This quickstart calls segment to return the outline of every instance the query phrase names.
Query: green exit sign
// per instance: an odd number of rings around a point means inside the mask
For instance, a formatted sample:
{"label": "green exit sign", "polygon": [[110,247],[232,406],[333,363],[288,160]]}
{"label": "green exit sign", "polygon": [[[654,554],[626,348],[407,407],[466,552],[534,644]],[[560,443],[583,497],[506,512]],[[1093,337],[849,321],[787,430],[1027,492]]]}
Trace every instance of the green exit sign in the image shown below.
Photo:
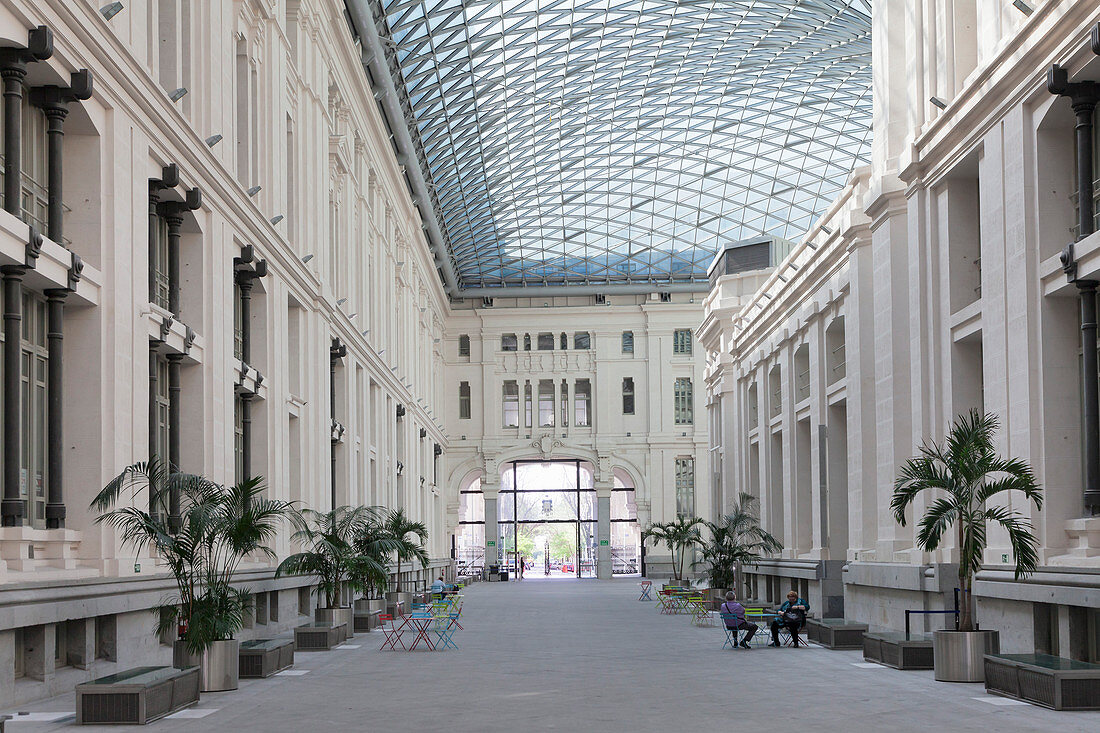
{"label": "green exit sign", "polygon": [[141,571],[141,567],[140,563],[135,562],[134,565],[134,572],[136,573],[140,573]]}
{"label": "green exit sign", "polygon": [[605,539],[601,539],[600,541],[599,539],[599,546],[609,546],[609,540]]}
{"label": "green exit sign", "polygon": [[1003,554],[1002,553],[1001,558],[1002,563],[1008,563],[1009,561],[1009,555],[1007,554]]}
{"label": "green exit sign", "polygon": [[490,547],[495,547],[497,543],[493,540],[488,540],[487,542],[487,546]]}

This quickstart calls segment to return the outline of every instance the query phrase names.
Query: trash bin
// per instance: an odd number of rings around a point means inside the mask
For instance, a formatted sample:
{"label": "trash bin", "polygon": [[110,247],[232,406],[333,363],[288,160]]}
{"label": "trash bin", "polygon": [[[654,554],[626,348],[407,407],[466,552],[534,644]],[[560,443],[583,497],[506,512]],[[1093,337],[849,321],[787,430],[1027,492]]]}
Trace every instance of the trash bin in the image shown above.
{"label": "trash bin", "polygon": [[502,581],[508,581],[508,571],[501,571],[499,574],[499,580]]}

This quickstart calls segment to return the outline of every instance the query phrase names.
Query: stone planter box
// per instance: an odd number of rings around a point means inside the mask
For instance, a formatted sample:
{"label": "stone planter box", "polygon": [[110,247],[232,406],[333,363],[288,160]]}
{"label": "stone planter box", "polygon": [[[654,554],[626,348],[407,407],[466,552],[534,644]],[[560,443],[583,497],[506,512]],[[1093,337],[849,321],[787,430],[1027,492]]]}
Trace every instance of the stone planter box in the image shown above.
{"label": "stone planter box", "polygon": [[1036,704],[1056,710],[1100,710],[1100,664],[1093,664],[1042,654],[991,654],[984,657],[985,688],[987,692]]}
{"label": "stone planter box", "polygon": [[931,637],[925,634],[916,633],[906,634],[898,632],[864,633],[863,654],[865,660],[882,664],[899,670],[933,670],[933,646]]}
{"label": "stone planter box", "polygon": [[819,619],[807,618],[806,623],[806,634],[808,639],[830,649],[859,649],[864,647],[864,635],[868,628],[866,624],[854,622],[841,618]]}
{"label": "stone planter box", "polygon": [[368,633],[373,629],[379,627],[379,617],[382,611],[378,610],[362,611],[356,610],[353,616],[354,631],[357,633]]}
{"label": "stone planter box", "polygon": [[345,639],[350,638],[354,635],[353,626],[353,609],[350,607],[328,608],[319,608],[315,609],[315,622],[329,624],[334,626],[338,626],[342,625],[346,634]]}
{"label": "stone planter box", "polygon": [[265,678],[293,665],[295,641],[288,639],[257,639],[241,643],[239,653],[239,678]]}
{"label": "stone planter box", "polygon": [[137,667],[76,686],[76,721],[77,725],[94,724],[145,724],[199,702],[200,670],[197,666],[185,669],[163,666]]}
{"label": "stone planter box", "polygon": [[334,625],[320,622],[300,626],[295,628],[295,646],[298,651],[314,651],[329,650],[343,642],[346,638],[345,624]]}
{"label": "stone planter box", "polygon": [[239,685],[239,641],[235,639],[214,641],[201,655],[195,655],[187,650],[185,641],[177,640],[173,646],[173,666],[182,669],[195,666],[200,667],[200,692],[215,692],[237,690]]}

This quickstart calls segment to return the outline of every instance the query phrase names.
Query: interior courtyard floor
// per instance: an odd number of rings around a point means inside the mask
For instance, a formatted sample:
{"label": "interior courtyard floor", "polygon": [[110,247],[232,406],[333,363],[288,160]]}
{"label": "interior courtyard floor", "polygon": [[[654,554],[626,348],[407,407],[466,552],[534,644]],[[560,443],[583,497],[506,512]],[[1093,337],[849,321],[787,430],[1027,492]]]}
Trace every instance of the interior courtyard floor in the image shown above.
{"label": "interior courtyard floor", "polygon": [[[153,731],[450,731],[621,731],[625,732],[742,730],[871,731],[1099,731],[1100,713],[1057,712],[988,695],[981,684],[936,683],[931,672],[905,672],[864,664],[858,651],[831,651],[820,647],[740,650],[723,649],[723,630],[692,626],[689,616],[660,616],[653,603],[639,602],[637,578],[608,581],[529,579],[521,582],[476,584],[467,589],[456,651],[382,652],[382,633],[357,634],[342,650],[296,653],[294,674],[242,681],[239,691],[203,694],[198,705],[179,716],[150,724]],[[19,708],[37,714],[8,722],[9,733],[73,730],[73,693]]]}

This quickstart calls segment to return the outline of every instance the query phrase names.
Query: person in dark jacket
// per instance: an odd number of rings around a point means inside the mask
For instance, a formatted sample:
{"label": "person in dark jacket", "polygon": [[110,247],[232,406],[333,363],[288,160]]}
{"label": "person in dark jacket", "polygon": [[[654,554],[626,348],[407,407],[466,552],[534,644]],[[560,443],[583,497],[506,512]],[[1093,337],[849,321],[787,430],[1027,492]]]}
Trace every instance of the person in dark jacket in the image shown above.
{"label": "person in dark jacket", "polygon": [[743,630],[747,632],[745,638],[740,642],[740,646],[745,649],[750,649],[750,641],[758,630],[758,626],[746,620],[744,606],[736,601],[734,591],[728,591],[725,596],[725,601],[720,608],[720,612],[727,628],[736,631]]}
{"label": "person in dark jacket", "polygon": [[799,646],[798,635],[798,630],[805,625],[806,616],[810,608],[809,603],[800,598],[795,591],[791,590],[787,595],[787,600],[780,607],[777,612],[777,617],[772,620],[771,626],[772,641],[769,646],[779,647],[779,628],[787,628],[791,635],[795,647]]}

